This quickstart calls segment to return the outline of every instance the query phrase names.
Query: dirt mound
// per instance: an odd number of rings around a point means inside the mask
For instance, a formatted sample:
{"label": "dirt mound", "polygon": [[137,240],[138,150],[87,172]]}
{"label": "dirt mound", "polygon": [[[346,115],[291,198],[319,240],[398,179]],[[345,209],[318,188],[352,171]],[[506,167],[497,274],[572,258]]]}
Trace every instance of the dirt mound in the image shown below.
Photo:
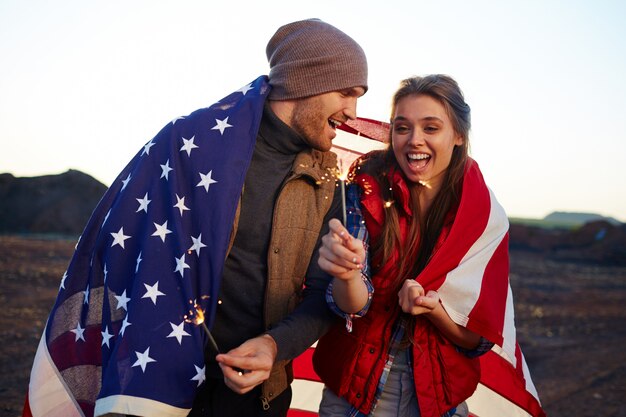
{"label": "dirt mound", "polygon": [[626,224],[616,224],[602,220],[587,223],[580,227],[572,230],[564,229],[550,229],[516,224],[512,224],[510,230],[510,245],[511,249],[525,250],[541,254],[547,259],[620,266],[626,266]]}
{"label": "dirt mound", "polygon": [[10,174],[0,174],[0,233],[59,234],[73,236],[77,236],[81,233],[98,202],[106,191],[107,187],[92,177],[79,171],[70,170],[62,174],[33,177],[15,177]]}

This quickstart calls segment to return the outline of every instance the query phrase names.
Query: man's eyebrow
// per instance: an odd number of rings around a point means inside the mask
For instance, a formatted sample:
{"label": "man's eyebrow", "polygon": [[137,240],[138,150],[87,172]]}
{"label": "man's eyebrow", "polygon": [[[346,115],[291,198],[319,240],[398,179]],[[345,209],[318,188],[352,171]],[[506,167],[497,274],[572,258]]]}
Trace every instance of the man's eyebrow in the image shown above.
{"label": "man's eyebrow", "polygon": [[363,95],[364,93],[365,92],[357,87],[351,87],[345,90],[344,89],[344,94],[352,96],[356,96],[359,97]]}

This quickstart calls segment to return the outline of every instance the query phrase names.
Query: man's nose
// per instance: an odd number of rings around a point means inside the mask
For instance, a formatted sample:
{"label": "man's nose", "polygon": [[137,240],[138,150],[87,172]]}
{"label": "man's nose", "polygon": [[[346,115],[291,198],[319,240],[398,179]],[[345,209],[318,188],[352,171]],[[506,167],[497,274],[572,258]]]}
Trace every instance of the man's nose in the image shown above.
{"label": "man's nose", "polygon": [[357,98],[355,97],[350,97],[349,99],[348,97],[348,102],[345,109],[344,110],[344,115],[350,120],[355,120],[357,116],[356,109],[357,102]]}

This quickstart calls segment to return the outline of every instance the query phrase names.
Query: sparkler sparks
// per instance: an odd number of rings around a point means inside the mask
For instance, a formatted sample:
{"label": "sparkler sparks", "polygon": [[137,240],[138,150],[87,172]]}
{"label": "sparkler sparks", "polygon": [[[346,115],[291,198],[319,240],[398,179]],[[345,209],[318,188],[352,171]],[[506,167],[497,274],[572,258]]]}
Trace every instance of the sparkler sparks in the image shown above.
{"label": "sparkler sparks", "polygon": [[[202,326],[208,337],[209,342],[213,350],[218,354],[222,353],[221,352],[213,336],[205,323],[205,319],[204,312],[201,308],[195,301],[189,300],[189,304],[193,304],[193,310],[189,310],[189,314],[184,316],[185,322],[190,323],[196,325]],[[241,376],[249,372],[249,371],[234,367],[233,369]],[[204,296],[200,298],[208,298],[208,296]]]}
{"label": "sparkler sparks", "polygon": [[432,186],[429,181],[425,180],[421,180],[417,182],[426,188],[431,189],[432,189]]}
{"label": "sparkler sparks", "polygon": [[219,348],[215,340],[207,326],[205,322],[204,312],[198,304],[190,300],[190,304],[193,304],[193,310],[189,310],[189,315],[185,315],[184,318],[185,322],[191,323],[197,325],[202,326],[208,336],[209,342],[216,353],[220,353]]}
{"label": "sparkler sparks", "polygon": [[346,194],[345,187],[348,174],[347,170],[343,170],[343,162],[341,159],[339,162],[339,167],[337,171],[337,178],[340,183],[341,194],[342,210],[342,218],[344,227],[348,226],[347,225],[346,198]]}

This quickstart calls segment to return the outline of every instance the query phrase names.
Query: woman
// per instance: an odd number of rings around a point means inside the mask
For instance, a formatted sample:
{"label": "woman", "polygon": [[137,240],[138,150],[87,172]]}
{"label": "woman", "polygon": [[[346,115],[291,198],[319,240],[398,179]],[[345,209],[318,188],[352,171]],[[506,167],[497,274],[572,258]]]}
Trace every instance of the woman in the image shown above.
{"label": "woman", "polygon": [[478,356],[490,350],[494,343],[502,345],[502,311],[506,302],[508,284],[507,217],[485,185],[477,165],[469,156],[470,110],[457,83],[445,74],[405,79],[393,98],[390,143],[386,150],[370,152],[352,165],[348,190],[349,210],[348,228],[356,227],[354,239],[337,219],[333,219],[320,251],[320,267],[335,277],[327,293],[330,306],[346,320],[337,324],[319,341],[314,358],[315,369],[326,385],[319,416],[367,415],[436,417],[468,414],[463,402],[475,391],[480,375]]}

